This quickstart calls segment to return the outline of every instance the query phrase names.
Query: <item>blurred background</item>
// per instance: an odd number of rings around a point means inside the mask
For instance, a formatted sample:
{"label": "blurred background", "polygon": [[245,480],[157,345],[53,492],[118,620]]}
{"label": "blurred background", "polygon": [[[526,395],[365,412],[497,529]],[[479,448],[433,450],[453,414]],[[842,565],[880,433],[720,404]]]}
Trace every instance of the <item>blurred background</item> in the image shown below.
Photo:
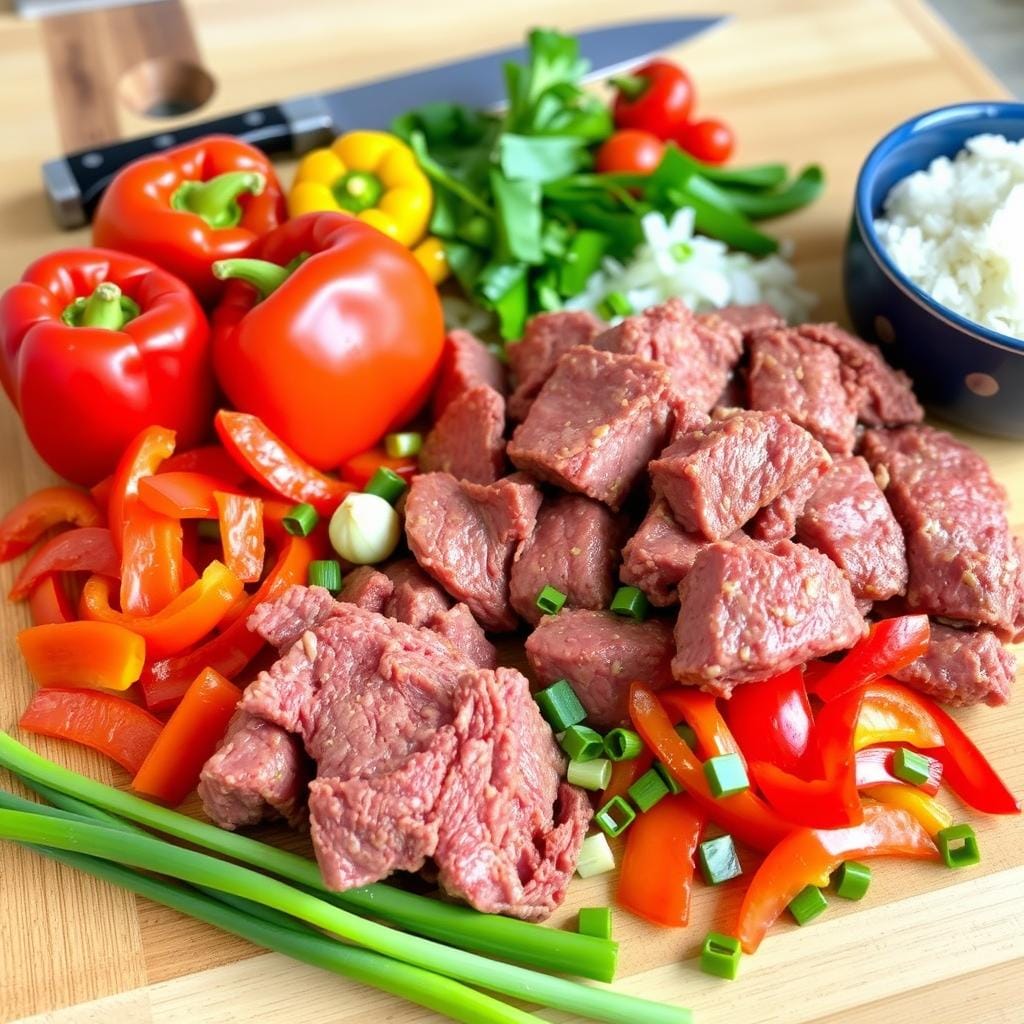
{"label": "blurred background", "polygon": [[1020,61],[1024,41],[1024,0],[931,0],[932,4],[974,51],[1001,79],[1016,96],[1024,96],[1024,62]]}

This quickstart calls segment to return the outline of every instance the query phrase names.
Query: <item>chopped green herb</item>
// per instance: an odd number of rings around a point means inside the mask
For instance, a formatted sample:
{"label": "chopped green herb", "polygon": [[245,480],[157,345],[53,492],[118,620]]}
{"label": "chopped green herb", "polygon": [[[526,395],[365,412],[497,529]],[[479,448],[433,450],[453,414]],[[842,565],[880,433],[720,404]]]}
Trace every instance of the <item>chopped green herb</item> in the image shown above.
{"label": "chopped green herb", "polygon": [[834,876],[833,881],[836,894],[842,898],[850,900],[860,900],[867,892],[873,875],[870,866],[854,861],[847,861],[842,864]]}
{"label": "chopped green herb", "polygon": [[624,294],[618,291],[613,291],[606,295],[600,307],[601,315],[608,320],[618,317],[626,317],[631,315],[634,311],[632,306]]}
{"label": "chopped green herb", "polygon": [[935,837],[941,855],[946,866],[952,869],[957,869],[977,865],[980,861],[980,852],[976,835],[972,827],[967,823],[950,826],[939,831]]}
{"label": "chopped green herb", "polygon": [[568,596],[550,585],[545,585],[538,595],[535,603],[538,609],[543,613],[549,615],[556,614],[565,605]]}
{"label": "chopped green herb", "polygon": [[542,690],[535,695],[535,699],[544,717],[555,732],[561,732],[584,721],[586,713],[575,692],[567,681],[563,679]]}
{"label": "chopped green herb", "polygon": [[735,980],[738,974],[742,953],[739,939],[716,932],[711,932],[706,937],[701,949],[700,966],[703,973],[728,980]]}
{"label": "chopped green herb", "polygon": [[636,817],[636,813],[630,805],[620,796],[615,796],[598,810],[594,817],[594,821],[609,838],[615,838],[622,834],[632,823]]}
{"label": "chopped green herb", "polygon": [[615,867],[614,857],[606,836],[601,831],[588,836],[584,839],[577,864],[576,871],[580,877],[587,878],[612,871]]}
{"label": "chopped green herb", "polygon": [[365,493],[376,495],[394,505],[405,491],[408,485],[404,479],[392,470],[386,467],[379,467],[375,472],[364,489]]}
{"label": "chopped green herb", "polygon": [[675,795],[683,792],[683,788],[663,763],[655,761],[653,765],[654,769],[658,772],[666,786],[670,794]]}
{"label": "chopped green herb", "polygon": [[741,758],[736,754],[727,754],[710,758],[704,764],[704,772],[713,795],[717,798],[732,796],[749,788],[749,781]]}
{"label": "chopped green herb", "polygon": [[643,740],[634,730],[618,727],[607,733],[604,742],[605,753],[614,762],[632,760],[639,756],[644,748]]}
{"label": "chopped green herb", "polygon": [[606,759],[600,758],[592,760],[584,761],[570,760],[567,770],[567,779],[569,783],[591,791],[600,791],[606,789],[611,781],[612,767],[611,762]]}
{"label": "chopped green herb", "polygon": [[308,536],[316,526],[319,520],[319,514],[313,506],[307,503],[303,503],[292,507],[282,520],[282,525],[287,533],[294,536]]}
{"label": "chopped green herb", "polygon": [[828,905],[827,900],[821,889],[813,885],[808,885],[789,903],[788,908],[797,923],[801,926],[805,925],[825,911]]}
{"label": "chopped green herb", "polygon": [[610,907],[589,907],[579,909],[578,920],[578,933],[605,939],[611,939],[612,933],[612,913]]}
{"label": "chopped green herb", "polygon": [[724,835],[719,837],[702,842],[698,849],[699,862],[705,881],[710,885],[717,885],[741,875],[742,870],[731,835]]}
{"label": "chopped green herb", "polygon": [[563,749],[572,761],[581,762],[591,761],[601,756],[604,750],[604,741],[602,736],[594,730],[588,727],[580,725],[574,725],[567,728],[559,741]]}
{"label": "chopped green herb", "polygon": [[632,618],[637,621],[643,621],[647,616],[649,609],[649,603],[645,594],[636,587],[624,586],[617,589],[610,606],[610,610],[615,613]]}
{"label": "chopped green herb", "polygon": [[670,790],[658,772],[652,768],[637,779],[633,784],[628,787],[628,795],[641,812],[647,812],[662,799],[669,794]]}
{"label": "chopped green herb", "polygon": [[308,585],[322,587],[335,595],[341,590],[342,582],[342,575],[340,563],[336,560],[315,560],[309,563],[308,572]]}
{"label": "chopped green herb", "polygon": [[399,458],[416,456],[422,448],[423,438],[420,432],[389,433],[385,438],[385,449],[388,455],[393,458]]}
{"label": "chopped green herb", "polygon": [[929,781],[931,773],[931,768],[934,763],[932,759],[901,746],[893,753],[893,773],[900,779],[912,785],[919,786]]}

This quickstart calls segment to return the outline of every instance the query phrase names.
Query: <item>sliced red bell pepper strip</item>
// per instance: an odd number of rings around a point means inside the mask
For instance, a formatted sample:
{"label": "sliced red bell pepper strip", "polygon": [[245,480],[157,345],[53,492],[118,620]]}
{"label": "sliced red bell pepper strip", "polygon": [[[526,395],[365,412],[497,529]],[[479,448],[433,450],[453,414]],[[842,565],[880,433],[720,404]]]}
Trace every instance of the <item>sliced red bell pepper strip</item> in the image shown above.
{"label": "sliced red bell pepper strip", "polygon": [[139,498],[151,510],[177,519],[212,519],[217,517],[217,507],[214,495],[216,491],[236,493],[237,489],[232,481],[203,474],[183,471],[179,472],[161,472],[139,480]]}
{"label": "sliced red bell pepper strip", "polygon": [[216,428],[226,450],[251,477],[274,492],[297,503],[308,503],[314,506],[321,515],[331,515],[347,494],[354,490],[353,485],[329,477],[312,467],[270,431],[257,416],[220,409],[215,418]]}
{"label": "sliced red bell pepper strip", "polygon": [[743,752],[718,709],[716,698],[712,695],[694,688],[675,688],[658,692],[658,698],[663,707],[675,724],[684,720],[694,730],[701,753],[705,758],[734,753],[746,764]]}
{"label": "sliced red bell pepper strip", "polygon": [[28,599],[31,617],[34,625],[42,625],[73,621],[77,618],[74,608],[62,583],[56,573],[42,577],[31,591]]}
{"label": "sliced red bell pepper strip", "polygon": [[729,797],[715,798],[711,793],[701,762],[686,743],[676,732],[670,717],[660,703],[654,691],[643,683],[635,682],[630,687],[629,711],[635,728],[658,759],[701,808],[711,820],[738,839],[757,849],[769,850],[793,828],[749,789]]}
{"label": "sliced red bell pepper strip", "polygon": [[825,701],[832,700],[857,687],[905,667],[926,653],[930,639],[930,623],[927,615],[907,615],[885,619],[872,624],[866,637],[859,641],[831,671],[813,683],[812,692]]}
{"label": "sliced red bell pepper strip", "polygon": [[742,902],[735,933],[746,953],[755,952],[768,930],[799,892],[808,885],[818,884],[845,860],[884,856],[904,856],[910,858],[939,860],[938,851],[928,834],[912,816],[903,810],[876,804],[865,806],[864,821],[860,825],[836,830],[802,829],[795,831],[772,850],[755,873]]}
{"label": "sliced red bell pepper strip", "polygon": [[265,555],[263,516],[263,502],[258,498],[216,491],[215,495],[224,559],[229,568],[244,582],[257,582],[262,574]]}
{"label": "sliced red bell pepper strip", "polygon": [[174,453],[162,463],[157,471],[158,475],[170,473],[191,473],[216,478],[232,485],[242,485],[250,480],[249,476],[219,444],[212,444]]}
{"label": "sliced red bell pepper strip", "polygon": [[352,457],[342,464],[339,471],[342,479],[350,483],[358,490],[363,490],[379,468],[390,469],[408,482],[418,471],[418,461],[415,456],[403,457],[389,457],[383,449],[373,448]]}
{"label": "sliced red bell pepper strip", "polygon": [[160,611],[151,616],[134,616],[114,609],[110,604],[111,582],[103,576],[91,576],[83,589],[80,605],[83,620],[116,623],[144,637],[148,658],[160,658],[181,652],[207,635],[243,593],[242,581],[221,562],[215,561],[207,566],[200,578]]}
{"label": "sliced red bell pepper strip", "polygon": [[162,610],[182,592],[183,533],[180,520],[152,511],[137,498],[132,498],[123,527],[120,590],[120,607],[127,614],[135,616],[150,616]]}
{"label": "sliced red bell pepper strip", "polygon": [[58,572],[71,571],[82,571],[116,577],[120,574],[120,558],[114,546],[110,530],[103,527],[83,527],[59,534],[44,543],[21,569],[9,594],[10,601],[24,600],[42,577]]}
{"label": "sliced red bell pepper strip", "polygon": [[86,491],[69,486],[54,486],[37,491],[21,502],[0,521],[0,562],[6,562],[22,553],[39,540],[46,530],[59,525],[70,524],[81,528],[102,525],[103,515],[90,494]]}
{"label": "sliced red bell pepper strip", "polygon": [[814,724],[801,669],[796,667],[773,678],[737,687],[728,701],[724,702],[723,714],[731,732],[748,761],[769,763],[784,771],[802,778],[818,777],[823,770],[814,735]]}
{"label": "sliced red bell pepper strip", "polygon": [[196,786],[203,766],[215,750],[242,695],[242,691],[214,670],[207,668],[202,671],[189,687],[154,744],[132,783],[132,787],[136,792],[171,806],[179,805]]}
{"label": "sliced red bell pepper strip", "polygon": [[144,709],[123,698],[103,692],[77,689],[48,688],[35,691],[19,722],[21,728],[39,735],[68,740],[94,749],[115,761],[132,774],[137,772],[163,728],[163,723]]}
{"label": "sliced red bell pepper strip", "polygon": [[117,551],[121,550],[123,529],[131,501],[138,497],[138,486],[141,479],[155,473],[162,462],[173,453],[175,444],[175,432],[158,426],[144,428],[133,440],[123,454],[113,475],[108,510],[108,521]]}
{"label": "sliced red bell pepper strip", "polygon": [[114,475],[110,474],[91,487],[89,493],[98,507],[106,513],[109,509],[110,496],[113,486]]}
{"label": "sliced red bell pepper strip", "polygon": [[855,747],[859,750],[865,747],[885,743],[909,744],[918,747],[940,747],[944,741],[934,714],[935,706],[908,688],[889,680],[872,682],[866,686],[855,737]]}
{"label": "sliced red bell pepper strip", "polygon": [[[892,759],[897,748],[892,745],[879,745],[858,750],[856,754],[856,774],[858,790],[870,790],[876,786],[899,783],[902,781],[892,773]],[[942,763],[933,757],[929,761],[929,779],[916,788],[933,797],[938,791],[943,774]]]}
{"label": "sliced red bell pepper strip", "polygon": [[[191,682],[203,668],[209,667],[230,678],[238,675],[260,651],[264,643],[259,635],[249,631],[246,625],[248,612],[240,615],[217,636],[192,650],[176,656],[147,664],[139,682],[147,707],[154,712],[169,710],[180,701]],[[319,545],[304,537],[287,537],[273,568],[250,599],[246,608],[250,611],[263,602],[274,599],[294,583],[304,583],[307,579],[309,563],[320,554]]]}
{"label": "sliced red bell pepper strip", "polygon": [[613,762],[611,780],[607,788],[602,792],[598,807],[602,806],[617,796],[626,798],[629,787],[647,771],[651,768],[654,759],[649,750],[644,749],[637,758],[625,761]]}
{"label": "sliced red bell pepper strip", "polygon": [[618,884],[617,901],[622,907],[654,924],[666,927],[684,927],[689,919],[695,853],[705,822],[705,814],[688,794],[678,794],[663,798],[652,808],[638,817],[628,831]]}
{"label": "sliced red bell pepper strip", "polygon": [[871,798],[888,807],[898,807],[912,815],[933,839],[939,831],[953,825],[953,815],[933,798],[916,787],[903,782],[876,786],[870,793]]}
{"label": "sliced red bell pepper strip", "polygon": [[29,627],[18,632],[17,642],[31,674],[40,686],[64,686],[124,690],[139,679],[145,659],[145,643],[143,638],[119,625],[100,622],[78,621]]}

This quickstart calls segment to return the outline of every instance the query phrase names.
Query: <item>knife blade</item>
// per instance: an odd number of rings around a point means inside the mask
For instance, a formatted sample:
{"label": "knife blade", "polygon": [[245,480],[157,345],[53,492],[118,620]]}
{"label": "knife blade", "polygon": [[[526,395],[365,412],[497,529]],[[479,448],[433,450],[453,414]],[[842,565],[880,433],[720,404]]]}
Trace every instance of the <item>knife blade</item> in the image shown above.
{"label": "knife blade", "polygon": [[[150,135],[64,155],[42,165],[43,180],[54,218],[60,227],[71,228],[86,224],[108,183],[123,166],[135,159],[208,134],[234,134],[269,154],[300,153],[328,142],[345,128],[387,128],[395,116],[425,103],[446,100],[481,109],[495,108],[504,96],[503,64],[527,59],[526,47],[517,46],[323,93],[311,94]],[[641,61],[652,54],[681,43],[707,31],[724,19],[717,17],[689,17],[625,23],[578,31],[581,55],[591,64],[588,80],[612,75]]]}

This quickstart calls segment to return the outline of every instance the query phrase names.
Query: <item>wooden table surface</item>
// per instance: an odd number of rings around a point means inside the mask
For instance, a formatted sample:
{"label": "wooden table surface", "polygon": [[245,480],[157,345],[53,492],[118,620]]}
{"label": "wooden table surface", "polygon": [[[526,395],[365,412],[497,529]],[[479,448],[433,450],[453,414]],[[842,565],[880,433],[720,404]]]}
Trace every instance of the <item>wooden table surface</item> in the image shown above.
{"label": "wooden table surface", "polygon": [[[681,10],[734,12],[733,21],[680,52],[699,84],[704,112],[725,115],[739,131],[741,160],[821,161],[830,176],[824,199],[780,228],[795,241],[802,281],[821,295],[820,317],[841,317],[839,261],[856,171],[869,146],[891,125],[923,109],[962,99],[998,96],[1001,87],[917,0],[685,0],[676,4],[507,0],[498,6],[415,0],[297,0],[195,0],[187,5],[202,55],[218,86],[208,111],[223,111],[506,44],[530,24],[570,27]],[[1024,1018],[1024,843],[1020,820],[972,818],[984,852],[981,867],[964,872],[879,861],[871,891],[861,905],[834,901],[827,914],[805,930],[782,924],[731,985],[702,975],[691,959],[709,927],[729,927],[743,884],[698,890],[693,924],[681,933],[661,932],[617,911],[614,932],[622,944],[622,989],[695,1007],[699,1024],[850,1024],[903,1024],[964,1019],[986,1024],[1019,1024]],[[0,843],[0,1019],[57,1022],[260,1022],[425,1021],[433,1017],[418,1009],[253,947]],[[51,225],[40,188],[38,164],[60,150],[40,27],[0,13],[0,110],[5,138],[0,150],[0,286],[14,280],[26,262],[52,248],[86,242],[87,233],[61,234]],[[1014,789],[1024,793],[1024,701],[1004,709],[977,709],[959,716]],[[0,412],[0,506],[5,508],[51,478],[22,439],[16,419],[5,405]],[[14,632],[28,622],[25,608],[0,603],[0,728],[11,730],[31,688],[13,642]],[[1017,444],[974,438],[1013,495],[1015,523],[1024,523],[1024,450]],[[32,746],[70,766],[106,781],[125,781],[108,763],[70,746],[33,739]],[[570,906],[607,903],[607,878],[573,883]],[[154,123],[119,111],[123,134],[154,131]],[[12,566],[0,571],[0,587],[10,586]],[[557,916],[556,924],[572,918],[571,906]]]}

